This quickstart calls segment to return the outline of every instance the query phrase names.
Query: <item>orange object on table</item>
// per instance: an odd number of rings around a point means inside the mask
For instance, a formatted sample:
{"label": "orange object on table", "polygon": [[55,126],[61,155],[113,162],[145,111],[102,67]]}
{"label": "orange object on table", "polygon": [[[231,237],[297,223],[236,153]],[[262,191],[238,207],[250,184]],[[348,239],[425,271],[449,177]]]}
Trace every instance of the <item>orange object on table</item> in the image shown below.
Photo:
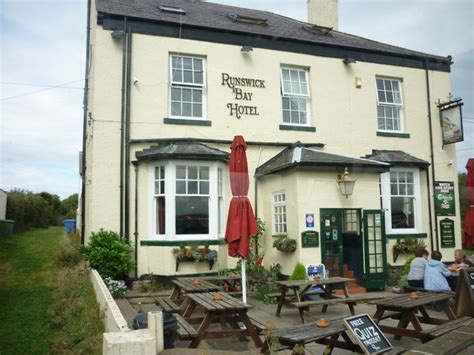
{"label": "orange object on table", "polygon": [[317,324],[317,326],[321,328],[325,328],[329,326],[329,324],[326,318],[320,318]]}
{"label": "orange object on table", "polygon": [[417,292],[411,292],[410,296],[411,300],[412,298],[413,300],[418,299],[418,296]]}
{"label": "orange object on table", "polygon": [[200,285],[201,283],[199,279],[194,279],[192,282],[193,285]]}
{"label": "orange object on table", "polygon": [[222,300],[222,297],[220,293],[218,292],[216,292],[213,296],[213,300]]}

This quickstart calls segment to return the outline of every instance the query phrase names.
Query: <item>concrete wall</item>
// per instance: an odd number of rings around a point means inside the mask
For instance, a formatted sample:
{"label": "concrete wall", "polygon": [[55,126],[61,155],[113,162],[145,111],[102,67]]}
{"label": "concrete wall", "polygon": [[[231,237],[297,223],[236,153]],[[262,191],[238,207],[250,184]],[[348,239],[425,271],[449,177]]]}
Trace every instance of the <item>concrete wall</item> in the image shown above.
{"label": "concrete wall", "polygon": [[[132,52],[132,77],[139,81],[131,86],[131,139],[179,138],[184,137],[231,140],[234,135],[241,134],[249,141],[284,142],[322,142],[326,145],[321,151],[355,157],[365,156],[375,149],[401,150],[431,163],[425,74],[425,70],[361,62],[345,66],[341,59],[318,57],[308,55],[255,48],[250,55],[242,55],[239,46],[134,34]],[[88,131],[88,149],[86,235],[101,228],[119,230],[119,209],[120,127],[122,56],[121,44],[94,22],[92,41],[94,46],[91,71],[90,110],[92,118]],[[205,57],[206,75],[207,117],[212,123],[212,127],[165,124],[163,120],[168,116],[169,53],[183,53]],[[291,233],[299,234],[305,211],[314,211],[317,218],[319,208],[356,205],[360,208],[379,208],[376,176],[368,174],[359,175],[353,197],[341,201],[334,182],[336,173],[331,173],[318,182],[319,175],[301,175],[295,180],[282,176],[278,184],[293,192],[287,195],[295,208],[291,210]],[[280,69],[282,65],[295,65],[309,68],[311,99],[311,126],[316,127],[316,132],[281,131],[282,111],[280,91]],[[403,79],[404,120],[409,139],[377,136],[376,75]],[[456,164],[449,166],[448,161],[455,160],[455,144],[442,148],[439,115],[435,102],[446,98],[451,90],[450,73],[429,71],[430,82],[436,180],[457,181]],[[226,103],[243,103],[235,99],[231,89],[222,84],[222,73],[238,76],[265,80],[265,88],[247,88],[253,95],[250,104],[258,108],[259,116],[244,116],[240,119],[230,115]],[[139,273],[174,274],[174,260],[171,247],[141,246],[139,250]],[[149,240],[150,211],[147,164],[141,164],[138,175],[138,242]],[[251,177],[257,167],[283,149],[278,147],[250,146],[247,152]],[[426,176],[422,171],[420,175],[422,194],[423,232],[430,234]],[[259,204],[259,214],[271,227],[271,206],[265,196]],[[322,199],[306,201],[307,190],[310,185],[325,193]],[[224,258],[225,248],[219,247],[219,267],[231,266],[236,260]],[[183,264],[180,273],[205,272],[206,264],[198,264],[196,268]],[[461,245],[460,215],[454,217],[457,248]],[[294,262],[280,256],[279,261],[287,271]],[[136,152],[150,145],[132,145],[131,160]],[[132,192],[130,226],[134,225],[134,197]],[[267,242],[265,251],[270,260],[275,257]],[[262,184],[262,194],[266,196],[273,187]],[[254,184],[251,180],[249,195],[254,203]],[[307,260],[317,258],[304,256],[299,249],[295,256]],[[229,152],[229,146],[215,144],[216,148]],[[135,179],[132,173],[130,187],[134,190]],[[361,88],[355,85],[356,77],[361,83]],[[324,191],[324,184],[332,185],[330,189]],[[441,252],[448,255],[453,251],[448,249]],[[430,187],[434,183],[429,173]],[[366,191],[370,191],[371,197],[366,196]]]}

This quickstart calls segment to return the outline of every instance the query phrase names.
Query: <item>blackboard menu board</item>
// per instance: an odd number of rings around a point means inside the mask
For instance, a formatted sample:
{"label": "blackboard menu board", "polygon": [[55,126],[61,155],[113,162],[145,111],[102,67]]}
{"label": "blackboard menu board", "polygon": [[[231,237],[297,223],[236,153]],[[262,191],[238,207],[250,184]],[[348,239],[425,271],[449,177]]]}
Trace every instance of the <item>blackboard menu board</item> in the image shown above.
{"label": "blackboard menu board", "polygon": [[450,219],[446,218],[444,219],[443,219],[439,222],[440,226],[441,242],[441,246],[444,248],[455,248],[454,221]]}
{"label": "blackboard menu board", "polygon": [[460,270],[459,279],[458,277],[457,286],[455,299],[456,309],[456,315],[459,317],[467,316],[474,317],[474,268],[469,268]]}
{"label": "blackboard menu board", "polygon": [[316,231],[305,231],[301,233],[302,242],[302,246],[303,248],[314,247],[319,247],[319,233]]}
{"label": "blackboard menu board", "polygon": [[344,319],[345,324],[348,329],[354,336],[356,340],[365,354],[378,354],[390,350],[392,346],[373,320],[368,314],[363,314]]}

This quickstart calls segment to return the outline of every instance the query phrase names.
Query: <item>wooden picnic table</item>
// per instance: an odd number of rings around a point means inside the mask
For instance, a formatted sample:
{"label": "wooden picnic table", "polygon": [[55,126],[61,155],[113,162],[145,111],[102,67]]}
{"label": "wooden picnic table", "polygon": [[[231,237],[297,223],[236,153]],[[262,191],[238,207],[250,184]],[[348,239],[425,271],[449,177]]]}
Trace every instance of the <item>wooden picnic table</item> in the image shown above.
{"label": "wooden picnic table", "polygon": [[[231,274],[233,275],[221,275],[207,276],[203,276],[199,277],[199,281],[200,280],[210,281],[212,284],[214,280],[215,281],[221,282],[224,284],[223,289],[225,291],[236,292],[240,290],[241,288],[242,279],[241,275],[237,275]],[[180,278],[183,279],[190,279],[192,280],[194,278]]]}
{"label": "wooden picnic table", "polygon": [[[207,281],[203,280],[199,278],[180,278],[182,279],[176,279],[172,281],[175,287],[171,296],[170,297],[171,301],[176,303],[180,297],[180,296],[184,296],[188,294],[196,293],[211,292],[218,291],[219,287]],[[194,281],[195,279],[199,279],[199,284],[195,284]]]}
{"label": "wooden picnic table", "polygon": [[[300,303],[304,301],[307,294],[312,286],[319,286],[322,290],[321,296],[326,300],[337,298],[332,295],[333,288],[336,286],[341,286],[344,292],[345,298],[350,298],[349,293],[346,286],[346,282],[353,281],[351,278],[338,277],[326,278],[311,280],[300,280],[276,281],[275,283],[281,287],[281,293],[278,297],[278,304],[276,312],[276,316],[279,318],[283,305],[292,306],[296,303]],[[303,312],[303,307],[298,307],[303,324],[304,323]],[[353,303],[348,303],[351,313],[354,314]],[[323,313],[325,313],[329,303],[323,304]],[[288,294],[290,290],[292,294]]]}
{"label": "wooden picnic table", "polygon": [[[197,307],[204,309],[204,316],[198,327],[196,336],[192,338],[190,348],[196,348],[203,339],[221,338],[250,336],[254,342],[256,347],[259,348],[263,345],[256,329],[249,318],[247,312],[250,306],[240,301],[225,293],[220,293],[221,300],[214,300],[215,291],[205,293],[188,293],[183,303],[184,311],[182,317],[191,324],[202,318],[191,318]],[[221,330],[208,329],[213,321],[220,321]],[[225,322],[229,323],[234,329],[222,329]],[[242,330],[238,325],[241,322],[246,327]]]}
{"label": "wooden picnic table", "polygon": [[[371,303],[376,305],[377,310],[373,318],[379,322],[384,319],[389,318],[400,319],[396,327],[379,324],[380,329],[385,333],[394,334],[396,340],[403,336],[407,336],[417,338],[424,342],[431,339],[424,330],[421,323],[430,324],[441,325],[448,322],[448,320],[431,317],[426,308],[427,305],[439,302],[440,306],[445,313],[449,320],[455,320],[456,316],[447,301],[454,296],[450,293],[418,292],[417,299],[412,299],[409,294],[398,295],[376,300]],[[414,329],[407,329],[410,322]]]}

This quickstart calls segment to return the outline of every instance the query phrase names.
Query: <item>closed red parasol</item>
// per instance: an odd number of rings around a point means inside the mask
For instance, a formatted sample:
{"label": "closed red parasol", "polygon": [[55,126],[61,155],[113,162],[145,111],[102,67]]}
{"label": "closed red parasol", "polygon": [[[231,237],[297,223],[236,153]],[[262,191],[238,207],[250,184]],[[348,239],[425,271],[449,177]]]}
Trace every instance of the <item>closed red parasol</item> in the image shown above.
{"label": "closed red parasol", "polygon": [[246,154],[247,144],[242,136],[235,136],[231,146],[231,152],[229,166],[231,188],[233,197],[230,204],[225,237],[228,243],[228,255],[234,257],[241,257],[246,260],[249,254],[250,236],[255,235],[258,231],[253,210],[247,195],[249,187],[249,182],[247,161]]}
{"label": "closed red parasol", "polygon": [[248,258],[250,245],[250,237],[258,232],[254,212],[247,196],[248,192],[249,184],[248,170],[246,154],[247,144],[242,136],[235,136],[231,146],[229,169],[231,188],[233,197],[230,204],[225,237],[228,243],[228,252],[229,256],[242,258],[242,271],[243,301],[246,302],[246,293],[245,260]]}
{"label": "closed red parasol", "polygon": [[466,247],[474,247],[474,157],[468,160],[466,167],[467,171],[467,177],[466,184],[467,192],[468,208],[465,215],[463,223],[464,233],[464,243]]}

